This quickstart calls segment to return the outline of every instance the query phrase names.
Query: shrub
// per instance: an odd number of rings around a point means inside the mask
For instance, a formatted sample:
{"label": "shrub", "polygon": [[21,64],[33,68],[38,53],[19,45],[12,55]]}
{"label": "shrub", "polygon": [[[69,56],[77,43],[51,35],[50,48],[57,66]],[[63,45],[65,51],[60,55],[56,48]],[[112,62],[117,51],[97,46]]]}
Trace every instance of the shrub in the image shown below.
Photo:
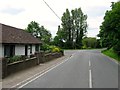
{"label": "shrub", "polygon": [[120,54],[120,42],[118,42],[114,47],[113,45],[113,49],[119,56]]}
{"label": "shrub", "polygon": [[57,47],[56,47],[52,49],[52,52],[60,52],[60,49]]}
{"label": "shrub", "polygon": [[44,44],[44,46],[43,44],[41,50],[42,50],[49,53],[52,52],[62,52],[63,54],[63,50],[58,47],[57,46]]}
{"label": "shrub", "polygon": [[87,47],[86,46],[82,46],[82,49],[87,49]]}
{"label": "shrub", "polygon": [[22,56],[19,56],[18,55],[8,58],[8,63],[12,63],[15,62],[20,61]]}
{"label": "shrub", "polygon": [[49,50],[49,45],[48,44],[44,44],[41,46],[41,50],[45,51]]}

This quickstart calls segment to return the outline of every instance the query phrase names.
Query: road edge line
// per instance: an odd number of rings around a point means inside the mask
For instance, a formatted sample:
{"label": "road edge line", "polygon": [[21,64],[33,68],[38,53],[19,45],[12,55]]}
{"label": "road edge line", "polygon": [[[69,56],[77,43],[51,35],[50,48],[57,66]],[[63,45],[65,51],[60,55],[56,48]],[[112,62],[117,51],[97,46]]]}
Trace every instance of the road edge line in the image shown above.
{"label": "road edge line", "polygon": [[[25,83],[26,85],[30,83],[30,80],[31,82],[37,79],[37,77],[39,78],[40,77],[42,76],[53,69],[66,62],[66,61],[68,61],[68,59],[72,58],[72,57],[69,57],[63,61],[59,63],[58,63],[56,65],[53,65],[44,70],[43,70],[41,72],[34,75],[29,78],[27,78],[26,80],[22,81],[19,83],[13,86],[11,88],[18,88],[21,87],[22,88],[21,86],[23,86],[24,87],[25,85],[23,84],[23,85],[20,84]],[[76,53],[72,54],[72,56]],[[27,80],[29,83],[27,83]],[[25,82],[26,82],[26,83]],[[26,83],[27,83],[27,84]],[[24,86],[23,85],[24,85]]]}
{"label": "road edge line", "polygon": [[60,63],[58,63],[58,64],[53,66],[53,67],[50,68],[46,71],[38,76],[34,78],[22,85],[17,88],[21,88],[35,80],[44,75],[55,68],[59,66],[67,61],[68,61],[68,59]]}
{"label": "road edge line", "polygon": [[102,52],[101,55],[105,56],[111,60],[113,62],[119,65],[120,65],[120,63],[114,59],[108,56],[103,54]]}

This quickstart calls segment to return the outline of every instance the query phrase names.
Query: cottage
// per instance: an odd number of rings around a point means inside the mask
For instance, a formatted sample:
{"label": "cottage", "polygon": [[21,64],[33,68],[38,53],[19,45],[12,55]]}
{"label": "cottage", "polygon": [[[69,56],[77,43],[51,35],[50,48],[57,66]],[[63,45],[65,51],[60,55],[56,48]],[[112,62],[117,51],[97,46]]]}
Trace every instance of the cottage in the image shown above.
{"label": "cottage", "polygon": [[25,31],[24,30],[9,26],[8,25],[0,24],[0,57],[10,57],[16,55],[23,55],[28,56],[35,53],[35,52],[40,50],[40,45],[42,44],[40,40],[34,37],[29,33],[28,33]]}

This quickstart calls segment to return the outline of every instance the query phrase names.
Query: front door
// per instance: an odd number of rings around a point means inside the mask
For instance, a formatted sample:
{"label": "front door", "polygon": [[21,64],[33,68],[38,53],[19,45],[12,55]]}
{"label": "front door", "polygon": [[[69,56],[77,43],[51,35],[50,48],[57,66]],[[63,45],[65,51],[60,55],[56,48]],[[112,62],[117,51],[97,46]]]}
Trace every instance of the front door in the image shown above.
{"label": "front door", "polygon": [[28,56],[28,45],[25,45],[25,56]]}

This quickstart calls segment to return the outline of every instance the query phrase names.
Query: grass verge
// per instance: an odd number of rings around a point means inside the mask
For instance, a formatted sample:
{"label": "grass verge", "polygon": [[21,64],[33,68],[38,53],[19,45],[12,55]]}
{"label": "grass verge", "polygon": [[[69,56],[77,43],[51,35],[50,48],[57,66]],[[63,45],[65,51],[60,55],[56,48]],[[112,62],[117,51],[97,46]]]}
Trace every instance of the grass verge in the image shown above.
{"label": "grass verge", "polygon": [[119,56],[114,52],[112,48],[108,50],[103,50],[102,53],[116,60],[120,62],[120,56]]}

